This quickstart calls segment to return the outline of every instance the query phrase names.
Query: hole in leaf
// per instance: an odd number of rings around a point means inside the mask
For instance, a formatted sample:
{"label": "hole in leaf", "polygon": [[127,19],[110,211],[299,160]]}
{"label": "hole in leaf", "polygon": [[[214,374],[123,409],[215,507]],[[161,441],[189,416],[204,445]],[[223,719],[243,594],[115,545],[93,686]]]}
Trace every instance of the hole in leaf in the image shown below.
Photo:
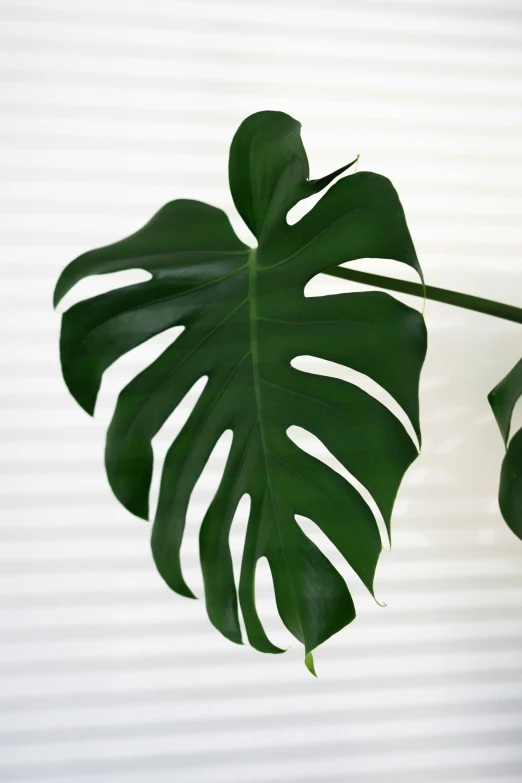
{"label": "hole in leaf", "polygon": [[324,195],[328,188],[325,189],[325,190],[301,200],[289,210],[286,217],[286,221],[289,226],[292,226],[299,222],[305,215],[313,209],[313,208]]}
{"label": "hole in leaf", "polygon": [[347,269],[367,272],[401,280],[419,283],[420,279],[418,272],[412,267],[402,262],[392,259],[386,258],[368,257],[354,260],[341,265]]}
{"label": "hole in leaf", "polygon": [[359,492],[371,510],[375,518],[384,548],[390,549],[390,544],[385,523],[381,513],[371,494],[342,464],[329,450],[319,438],[307,430],[297,426],[293,425],[287,431],[288,437],[300,448],[305,452],[314,456],[340,475]]}
{"label": "hole in leaf", "polygon": [[139,283],[145,282],[152,279],[152,274],[142,269],[137,268],[135,269],[126,270],[100,275],[94,275],[86,277],[73,286],[73,287],[64,297],[61,301],[57,309],[58,312],[62,313],[79,302],[110,291]]}
{"label": "hole in leaf", "polygon": [[259,617],[268,637],[273,644],[283,649],[285,649],[291,645],[291,637],[278,612],[272,575],[268,561],[266,557],[262,557],[257,561],[255,575],[255,585],[256,605]]}
{"label": "hole in leaf", "polygon": [[[373,605],[374,601],[359,576],[352,568],[329,538],[312,519],[299,515],[295,515],[296,522],[307,537],[311,540],[342,576],[346,582],[358,611],[361,605],[361,601]],[[371,601],[368,601],[369,594]]]}
{"label": "hole in leaf", "polygon": [[[231,526],[229,537],[235,585],[237,590],[239,584],[242,559],[244,548],[249,515],[250,513],[251,499],[248,494],[244,494],[241,498],[236,509]],[[241,612],[239,612],[239,619],[243,640],[246,641],[247,637]]]}
{"label": "hole in leaf", "polygon": [[199,562],[199,529],[209,505],[216,492],[222,477],[232,443],[232,430],[228,429],[223,432],[214,447],[207,462],[192,491],[187,512],[185,529],[180,554],[182,570],[190,587],[197,596],[202,596],[204,592],[203,579]]}
{"label": "hole in leaf", "polygon": [[[325,274],[320,273],[309,280],[305,287],[304,296],[308,298],[338,295],[340,294],[373,291],[381,291],[401,301],[420,312],[424,310],[424,300],[422,296],[417,296],[389,290],[374,284],[370,285],[350,280],[345,280]],[[351,271],[361,271],[383,276],[394,279],[420,283],[419,275],[414,269],[406,264],[389,259],[366,258],[344,263],[339,266]]]}
{"label": "hole in leaf", "polygon": [[108,425],[112,417],[120,391],[144,369],[159,357],[167,347],[174,343],[184,330],[185,326],[174,326],[151,338],[125,354],[117,360],[104,372],[95,408],[95,418],[104,424]]}
{"label": "hole in leaf", "polygon": [[292,367],[301,371],[340,379],[357,386],[384,405],[402,424],[414,443],[417,449],[419,449],[418,439],[410,419],[402,408],[389,392],[368,376],[353,369],[340,364],[313,356],[298,356],[291,360]]}
{"label": "hole in leaf", "polygon": [[162,472],[167,452],[183,427],[202,394],[208,380],[208,376],[203,376],[193,385],[161,427],[152,440],[153,456],[153,473],[149,498],[150,519],[154,519],[158,500]]}
{"label": "hole in leaf", "polygon": [[341,173],[319,192],[301,200],[289,210],[286,217],[286,221],[289,226],[295,225],[297,223],[307,214],[311,211],[316,204],[321,200],[329,189],[342,178],[350,175],[354,172],[349,170]]}

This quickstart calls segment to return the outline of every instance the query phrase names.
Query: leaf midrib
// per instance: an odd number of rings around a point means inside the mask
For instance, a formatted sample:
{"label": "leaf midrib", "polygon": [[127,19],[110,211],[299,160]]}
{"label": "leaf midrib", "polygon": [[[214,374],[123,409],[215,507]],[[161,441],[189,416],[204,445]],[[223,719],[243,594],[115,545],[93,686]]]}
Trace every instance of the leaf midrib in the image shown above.
{"label": "leaf midrib", "polygon": [[291,571],[289,567],[274,498],[274,493],[271,480],[267,456],[270,452],[266,443],[263,420],[261,400],[261,380],[259,368],[258,331],[257,296],[257,275],[256,250],[252,249],[248,255],[249,287],[248,292],[251,352],[253,372],[253,379],[257,418],[259,426],[261,442],[267,485],[281,548],[297,610],[301,627],[301,632],[304,637],[296,591],[293,582]]}

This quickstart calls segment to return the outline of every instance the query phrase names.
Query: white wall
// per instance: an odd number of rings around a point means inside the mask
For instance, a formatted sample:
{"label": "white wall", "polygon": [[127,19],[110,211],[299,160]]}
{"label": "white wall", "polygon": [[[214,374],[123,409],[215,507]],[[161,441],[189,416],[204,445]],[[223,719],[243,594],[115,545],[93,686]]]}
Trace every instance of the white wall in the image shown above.
{"label": "white wall", "polygon": [[[0,154],[1,270],[0,307],[3,377],[1,385],[0,662],[0,780],[30,783],[171,783],[345,783],[514,783],[522,780],[522,545],[503,524],[495,499],[503,447],[485,396],[522,354],[522,332],[518,326],[428,302],[425,310],[431,341],[422,383],[423,454],[405,478],[394,516],[394,551],[383,555],[376,583],[381,609],[354,584],[359,618],[315,655],[319,680],[308,675],[297,643],[284,656],[270,657],[229,644],[209,625],[203,606],[171,594],[154,570],[148,545],[149,527],[122,510],[111,496],[103,471],[103,426],[90,420],[69,397],[60,376],[57,350],[59,318],[51,309],[52,287],[61,268],[80,252],[135,231],[164,201],[191,196],[233,211],[227,184],[227,149],[237,124],[251,111],[277,107],[302,120],[313,176],[320,176],[361,154],[360,167],[390,175],[400,193],[428,282],[522,305],[522,6],[518,0],[384,0],[373,2],[282,0],[276,4],[247,1],[1,0],[0,60],[3,73]],[[190,583],[198,585],[196,527],[218,474],[213,470],[192,508],[185,557]],[[106,423],[117,386],[136,368],[136,357],[110,376],[97,415]],[[261,584],[262,610],[277,640],[290,641],[275,617],[268,582]],[[340,281],[324,280],[320,293],[342,289]],[[249,235],[233,217],[243,239]]]}

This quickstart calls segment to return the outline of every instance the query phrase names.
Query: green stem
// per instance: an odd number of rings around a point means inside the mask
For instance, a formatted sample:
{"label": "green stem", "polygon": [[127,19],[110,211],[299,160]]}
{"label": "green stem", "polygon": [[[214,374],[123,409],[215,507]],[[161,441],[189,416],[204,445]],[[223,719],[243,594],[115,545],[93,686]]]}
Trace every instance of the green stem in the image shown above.
{"label": "green stem", "polygon": [[470,295],[432,286],[424,286],[419,283],[410,282],[375,274],[348,269],[344,267],[335,267],[325,271],[326,274],[339,278],[421,297],[437,301],[522,324],[522,309],[509,305]]}

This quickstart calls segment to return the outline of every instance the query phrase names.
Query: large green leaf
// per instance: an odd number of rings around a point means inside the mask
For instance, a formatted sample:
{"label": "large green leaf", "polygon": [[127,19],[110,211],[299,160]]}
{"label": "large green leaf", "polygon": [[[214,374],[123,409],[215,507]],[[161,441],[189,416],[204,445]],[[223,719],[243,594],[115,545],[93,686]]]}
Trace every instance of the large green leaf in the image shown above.
{"label": "large green leaf", "polygon": [[[222,480],[203,521],[200,533],[200,551],[207,609],[212,623],[230,640],[241,643],[238,597],[249,642],[261,652],[281,652],[267,637],[255,608],[255,575],[257,560],[266,556],[272,573],[278,610],[288,630],[304,644],[309,668],[314,670],[310,651],[354,619],[355,609],[344,579],[298,525],[295,514],[307,516],[326,534],[371,592],[382,541],[374,515],[359,491],[330,467],[299,448],[286,434],[293,424],[314,433],[340,462],[371,493],[389,527],[393,503],[404,472],[417,455],[417,448],[398,418],[385,406],[353,383],[299,371],[290,364],[296,356],[309,355],[335,362],[367,375],[397,400],[419,435],[418,382],[426,348],[426,331],[421,314],[383,293],[358,293],[312,298],[304,297],[305,284],[317,274],[340,263],[367,257],[395,259],[421,272],[399,199],[389,180],[374,173],[358,173],[339,179],[298,223],[288,226],[286,214],[300,200],[322,189],[351,164],[320,180],[310,181],[308,163],[300,135],[300,124],[284,113],[262,112],[245,119],[232,141],[229,172],[232,193],[237,209],[259,242],[256,249],[247,248],[235,235],[223,211],[196,201],[178,200],[165,205],[144,228],[121,242],[84,254],[67,266],[56,286],[56,302],[84,276],[140,267],[151,272],[152,280],[116,290],[74,305],[62,316],[61,353],[64,378],[73,396],[92,415],[103,372],[121,355],[172,325],[186,327],[176,341],[121,392],[107,436],[106,467],[110,484],[119,501],[133,513],[146,519],[153,462],[152,439],[198,378],[209,377],[204,391],[166,456],[151,544],[157,568],[169,586],[181,595],[193,597],[180,568],[180,549],[190,495],[220,435],[230,429],[234,436]],[[248,493],[251,503],[239,583],[235,585],[229,544],[229,531],[239,500]]]}
{"label": "large green leaf", "polygon": [[520,429],[509,439],[513,410],[522,393],[522,358],[500,383],[489,393],[488,398],[499,427],[506,449],[506,453],[502,462],[499,491],[499,504],[501,512],[507,524],[516,535],[522,539],[522,429]]}

